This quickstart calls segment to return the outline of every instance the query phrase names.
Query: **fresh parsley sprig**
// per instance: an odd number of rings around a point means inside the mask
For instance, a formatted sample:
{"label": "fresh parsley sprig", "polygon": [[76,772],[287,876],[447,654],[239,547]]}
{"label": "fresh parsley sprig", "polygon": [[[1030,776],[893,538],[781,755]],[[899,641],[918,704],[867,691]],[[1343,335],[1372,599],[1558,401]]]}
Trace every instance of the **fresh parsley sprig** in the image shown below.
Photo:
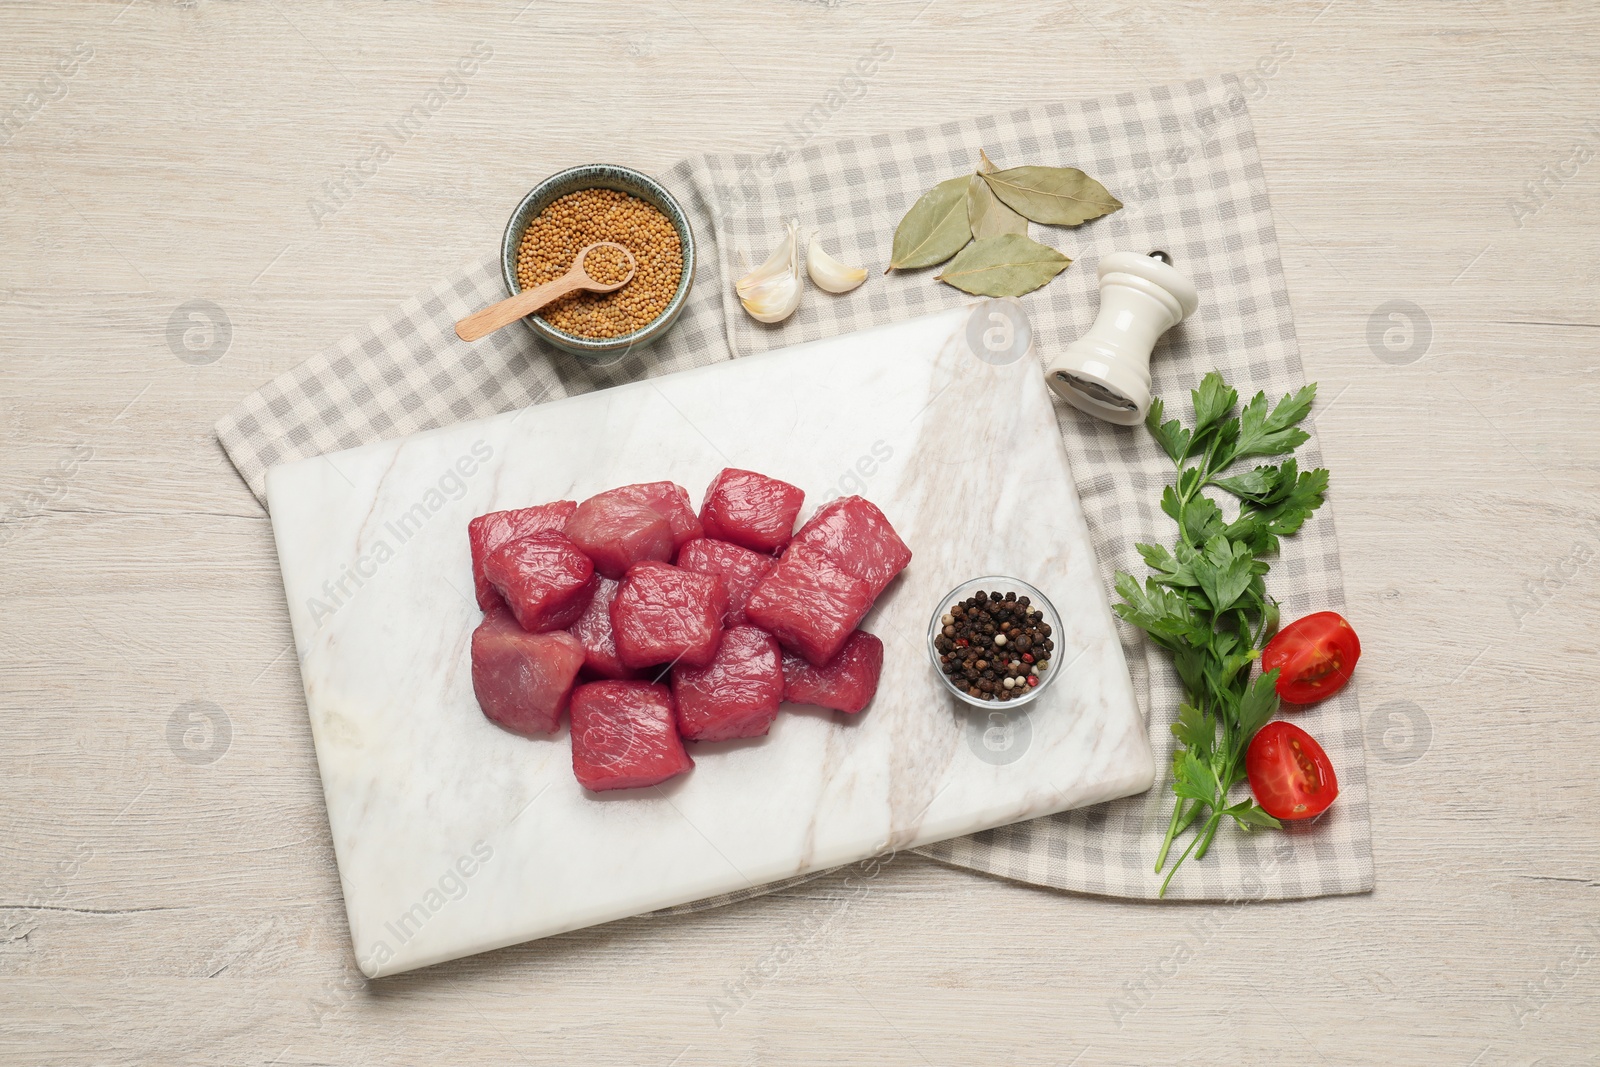
{"label": "fresh parsley sprig", "polygon": [[[1177,467],[1177,479],[1162,493],[1162,509],[1179,527],[1175,547],[1141,544],[1136,547],[1153,573],[1142,585],[1126,572],[1116,574],[1117,613],[1171,653],[1186,694],[1172,729],[1179,743],[1173,756],[1174,808],[1154,870],[1163,871],[1174,840],[1203,817],[1201,826],[1162,882],[1161,895],[1188,856],[1203,858],[1226,817],[1245,830],[1281,825],[1250,798],[1232,801],[1231,790],[1245,779],[1244,756],[1252,737],[1279,710],[1275,670],[1251,679],[1251,667],[1278,627],[1278,605],[1265,593],[1266,557],[1277,552],[1280,537],[1293,535],[1322,502],[1329,481],[1326,469],[1301,471],[1293,457],[1228,476],[1224,473],[1241,459],[1289,455],[1310,437],[1299,425],[1313,405],[1317,386],[1309,385],[1269,407],[1265,393],[1258,393],[1235,415],[1239,395],[1213,370],[1191,394],[1194,424],[1186,429],[1178,419],[1165,420],[1162,400],[1153,400],[1145,425]],[[1239,499],[1238,514],[1231,522],[1205,490],[1215,487]]]}

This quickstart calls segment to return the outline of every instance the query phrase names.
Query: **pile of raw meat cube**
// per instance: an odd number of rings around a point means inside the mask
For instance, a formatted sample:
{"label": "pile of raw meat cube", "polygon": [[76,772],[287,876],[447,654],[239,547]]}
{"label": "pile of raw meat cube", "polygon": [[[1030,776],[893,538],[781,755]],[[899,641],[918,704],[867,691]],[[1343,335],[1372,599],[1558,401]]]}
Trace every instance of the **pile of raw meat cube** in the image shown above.
{"label": "pile of raw meat cube", "polygon": [[653,786],[694,767],[683,743],[764,736],[785,700],[857,714],[876,692],[884,653],[880,639],[855,628],[912,555],[880,509],[857,495],[829,502],[794,532],[805,494],[793,485],[753,472],[728,468],[712,482],[697,516],[685,489],[669,481],[622,486],[587,499],[486,514],[470,521],[469,535],[477,601],[486,616],[471,638],[472,680],[478,701],[488,719],[526,737],[553,734],[570,707],[573,767],[578,782],[593,791]]}

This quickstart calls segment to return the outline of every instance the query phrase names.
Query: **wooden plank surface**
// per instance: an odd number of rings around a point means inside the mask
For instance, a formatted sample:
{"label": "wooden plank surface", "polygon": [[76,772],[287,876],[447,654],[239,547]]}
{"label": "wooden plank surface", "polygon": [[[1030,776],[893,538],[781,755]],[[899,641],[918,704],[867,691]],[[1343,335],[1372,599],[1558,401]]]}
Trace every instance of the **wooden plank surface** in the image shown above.
{"label": "wooden plank surface", "polygon": [[[0,209],[0,715],[0,1064],[159,1063],[1032,1064],[1265,1063],[1592,1064],[1600,1044],[1600,787],[1594,774],[1600,551],[1599,114],[1600,15],[1585,4],[1154,3],[955,0],[433,4],[12,0],[0,16]],[[715,912],[622,922],[366,986],[351,955],[267,519],[211,439],[210,424],[247,392],[496,242],[507,210],[534,181],[561,166],[607,158],[657,170],[687,154],[841,136],[1244,69],[1308,369],[1328,399],[1316,424],[1333,473],[1350,613],[1363,636],[1378,888],[1371,896],[1263,906],[1152,907],[1023,888],[909,856]],[[212,363],[169,343],[169,319],[190,300],[223,308],[232,334]],[[882,40],[894,50],[857,99],[802,128],[857,54]],[[434,90],[444,101],[404,142],[382,132]],[[482,40],[493,54],[458,82],[448,72]]]}

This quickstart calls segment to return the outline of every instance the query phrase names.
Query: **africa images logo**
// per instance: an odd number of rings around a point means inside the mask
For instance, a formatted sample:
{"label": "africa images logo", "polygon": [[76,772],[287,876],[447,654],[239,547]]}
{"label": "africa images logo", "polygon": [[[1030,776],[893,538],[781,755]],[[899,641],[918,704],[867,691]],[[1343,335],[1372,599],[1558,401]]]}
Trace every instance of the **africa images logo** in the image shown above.
{"label": "africa images logo", "polygon": [[374,942],[372,948],[361,960],[362,971],[372,976],[395,957],[396,947],[402,947],[414,940],[430,920],[451,904],[461,900],[468,894],[470,882],[494,856],[493,848],[480,839],[471,846],[470,855],[462,854],[405,910],[384,924],[384,931],[395,940],[395,947],[381,937]]}
{"label": "africa images logo", "polygon": [[396,557],[400,548],[419,535],[432,518],[446,507],[448,502],[461,500],[467,494],[468,482],[494,454],[493,446],[480,439],[471,445],[470,454],[462,455],[440,475],[414,504],[384,522],[381,533],[370,542],[370,547],[351,563],[342,565],[337,576],[324,581],[320,591],[322,595],[307,597],[306,606],[314,627],[318,628],[359,594],[360,590],[379,573],[380,568]]}
{"label": "africa images logo", "polygon": [[348,204],[368,181],[376,178],[382,167],[394,157],[396,151],[423,131],[431,119],[451,101],[465,97],[469,90],[467,82],[495,53],[486,41],[478,41],[424,93],[421,99],[394,120],[367,134],[366,142],[352,162],[344,165],[317,188],[317,194],[307,198],[307,209],[318,227]]}

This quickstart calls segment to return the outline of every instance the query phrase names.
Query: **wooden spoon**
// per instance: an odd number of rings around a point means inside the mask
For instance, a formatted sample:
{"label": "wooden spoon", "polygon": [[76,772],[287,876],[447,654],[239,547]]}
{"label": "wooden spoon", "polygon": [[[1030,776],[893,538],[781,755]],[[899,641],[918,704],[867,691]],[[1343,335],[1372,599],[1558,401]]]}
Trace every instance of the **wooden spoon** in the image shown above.
{"label": "wooden spoon", "polygon": [[[557,299],[577,290],[604,293],[616,291],[632,280],[637,268],[636,259],[625,246],[612,242],[597,242],[582,248],[569,271],[561,277],[526,290],[463,318],[455,326],[456,335],[464,341],[475,341],[534,312]],[[626,276],[616,283],[604,284],[591,277],[583,267],[585,257],[596,248],[612,248],[620,250],[626,258],[628,268]]]}

